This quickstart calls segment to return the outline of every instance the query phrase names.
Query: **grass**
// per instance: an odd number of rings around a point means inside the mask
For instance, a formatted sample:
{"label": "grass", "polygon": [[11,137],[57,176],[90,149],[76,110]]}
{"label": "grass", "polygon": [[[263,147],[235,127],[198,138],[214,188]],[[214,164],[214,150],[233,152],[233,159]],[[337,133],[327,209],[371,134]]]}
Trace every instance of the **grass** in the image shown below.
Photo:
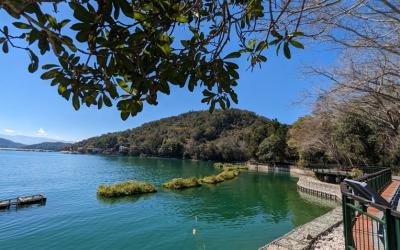
{"label": "grass", "polygon": [[155,186],[149,183],[145,182],[140,182],[132,180],[129,180],[125,182],[121,182],[110,185],[100,185],[97,190],[97,195],[104,198],[114,198],[128,196],[141,194],[148,193],[152,193],[157,192]]}
{"label": "grass", "polygon": [[229,170],[225,170],[217,175],[214,175],[203,177],[201,180],[202,183],[211,184],[215,184],[228,180],[232,179],[239,175],[240,171],[237,169],[227,169]]}
{"label": "grass", "polygon": [[169,181],[164,183],[163,186],[164,188],[175,189],[184,189],[193,187],[197,187],[201,186],[201,183],[198,178],[192,177],[190,178],[175,178]]}

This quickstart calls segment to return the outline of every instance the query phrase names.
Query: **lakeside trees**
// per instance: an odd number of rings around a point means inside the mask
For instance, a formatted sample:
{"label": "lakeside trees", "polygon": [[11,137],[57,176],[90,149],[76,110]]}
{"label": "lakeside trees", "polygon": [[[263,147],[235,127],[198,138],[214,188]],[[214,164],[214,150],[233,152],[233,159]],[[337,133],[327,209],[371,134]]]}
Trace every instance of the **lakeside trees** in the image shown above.
{"label": "lakeside trees", "polygon": [[[399,45],[400,37],[399,29],[400,25],[400,4],[392,1],[381,0],[375,1],[362,0],[358,1],[345,1],[337,6],[330,6],[326,11],[320,12],[320,17],[309,21],[315,23],[318,27],[327,26],[326,30],[321,36],[340,50],[340,64],[326,68],[314,68],[312,72],[322,77],[328,82],[330,87],[319,92],[314,113],[310,119],[315,121],[325,120],[330,124],[330,128],[326,127],[324,131],[333,136],[324,136],[323,131],[317,130],[319,135],[324,141],[322,149],[324,155],[336,161],[348,164],[375,164],[396,166],[400,163],[399,159],[400,97],[400,76],[398,72],[400,64],[400,49]],[[351,9],[344,11],[347,4],[353,4]]]}

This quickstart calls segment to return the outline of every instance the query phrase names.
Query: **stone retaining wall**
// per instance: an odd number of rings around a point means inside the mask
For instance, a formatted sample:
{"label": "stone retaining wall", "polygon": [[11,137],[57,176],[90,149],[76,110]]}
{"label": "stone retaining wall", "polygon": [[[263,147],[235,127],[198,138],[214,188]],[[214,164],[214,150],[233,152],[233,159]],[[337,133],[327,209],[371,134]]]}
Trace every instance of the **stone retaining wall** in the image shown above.
{"label": "stone retaining wall", "polygon": [[304,192],[320,197],[332,200],[339,201],[341,200],[341,195],[340,186],[337,184],[333,184],[322,182],[314,178],[313,178],[306,176],[299,176],[299,180],[297,183],[298,189],[303,192]]}
{"label": "stone retaining wall", "polygon": [[317,238],[324,234],[328,231],[337,226],[342,222],[342,207],[338,207],[333,210],[319,217],[308,223],[298,227],[294,229],[285,235],[258,249],[261,250],[281,250],[285,249],[296,250],[304,250],[309,249]]}
{"label": "stone retaining wall", "polygon": [[311,170],[307,169],[302,169],[297,167],[293,165],[282,165],[262,164],[252,164],[248,163],[247,165],[249,169],[250,170],[262,172],[286,172],[293,176],[299,176],[303,175],[310,176],[314,176],[314,174]]}
{"label": "stone retaining wall", "polygon": [[247,164],[249,170],[257,171],[262,172],[285,172],[291,175],[299,178],[297,185],[299,190],[310,194],[319,197],[331,200],[340,201],[341,197],[340,186],[336,184],[325,183],[314,178],[314,174],[312,170],[299,168],[293,165],[285,166],[265,164]]}

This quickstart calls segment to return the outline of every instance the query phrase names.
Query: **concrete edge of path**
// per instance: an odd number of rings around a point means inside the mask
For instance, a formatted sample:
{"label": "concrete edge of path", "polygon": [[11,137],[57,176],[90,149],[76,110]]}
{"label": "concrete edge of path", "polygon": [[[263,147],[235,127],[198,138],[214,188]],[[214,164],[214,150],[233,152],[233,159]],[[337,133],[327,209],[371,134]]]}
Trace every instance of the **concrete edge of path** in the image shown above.
{"label": "concrete edge of path", "polygon": [[337,207],[331,211],[301,226],[297,227],[288,233],[283,236],[258,249],[261,250],[281,250],[285,249],[296,250],[305,250],[310,248],[316,239],[328,232],[341,223],[343,218],[342,211],[342,207]]}

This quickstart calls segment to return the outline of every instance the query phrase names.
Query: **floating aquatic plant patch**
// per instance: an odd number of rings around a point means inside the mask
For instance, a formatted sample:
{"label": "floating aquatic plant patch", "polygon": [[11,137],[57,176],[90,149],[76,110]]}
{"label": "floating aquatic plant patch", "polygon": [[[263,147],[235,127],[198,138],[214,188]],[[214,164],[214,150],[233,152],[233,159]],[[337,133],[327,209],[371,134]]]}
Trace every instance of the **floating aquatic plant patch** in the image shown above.
{"label": "floating aquatic plant patch", "polygon": [[201,186],[201,182],[197,178],[193,177],[191,178],[176,178],[164,183],[163,186],[164,188],[175,189],[182,189]]}
{"label": "floating aquatic plant patch", "polygon": [[240,164],[224,163],[215,163],[212,165],[216,168],[224,170],[248,170],[248,167],[246,165]]}
{"label": "floating aquatic plant patch", "polygon": [[148,193],[152,193],[157,192],[155,186],[150,183],[144,182],[140,182],[132,180],[129,180],[125,182],[121,182],[110,185],[100,185],[97,190],[97,195],[101,196],[99,197],[112,198],[121,197],[141,194]]}

